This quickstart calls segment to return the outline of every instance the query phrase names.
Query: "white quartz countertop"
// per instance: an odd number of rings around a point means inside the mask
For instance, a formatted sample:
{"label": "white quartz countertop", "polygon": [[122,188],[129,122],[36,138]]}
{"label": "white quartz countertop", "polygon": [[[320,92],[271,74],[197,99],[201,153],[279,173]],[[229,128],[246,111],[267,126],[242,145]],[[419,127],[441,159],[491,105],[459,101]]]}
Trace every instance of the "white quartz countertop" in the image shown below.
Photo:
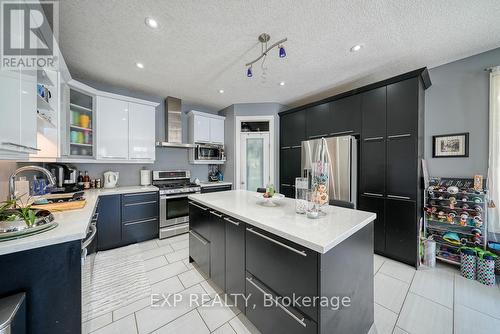
{"label": "white quartz countertop", "polygon": [[128,186],[124,187],[118,187],[110,189],[94,189],[85,191],[85,197],[87,202],[84,208],[80,209],[57,212],[53,212],[55,220],[59,225],[51,230],[30,236],[13,240],[5,241],[0,241],[0,255],[8,254],[27,250],[86,238],[89,224],[95,210],[99,196],[144,192],[158,191],[158,188],[153,186]]}
{"label": "white quartz countertop", "polygon": [[303,215],[295,214],[295,203],[293,199],[285,198],[275,207],[263,206],[257,203],[256,192],[241,190],[189,195],[190,199],[234,218],[318,252],[324,254],[377,218],[375,213],[333,206],[326,206],[327,215],[317,219],[310,219]]}
{"label": "white quartz countertop", "polygon": [[221,181],[213,182],[205,181],[207,182],[200,182],[200,187],[209,187],[222,186],[226,186],[231,185],[232,187],[232,183],[230,182]]}

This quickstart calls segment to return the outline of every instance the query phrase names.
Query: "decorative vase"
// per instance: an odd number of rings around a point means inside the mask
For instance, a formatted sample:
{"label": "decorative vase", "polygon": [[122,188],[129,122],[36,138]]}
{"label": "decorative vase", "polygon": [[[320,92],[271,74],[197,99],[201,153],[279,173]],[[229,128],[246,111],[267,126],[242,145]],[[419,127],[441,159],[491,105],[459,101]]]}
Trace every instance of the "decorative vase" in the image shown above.
{"label": "decorative vase", "polygon": [[311,174],[311,205],[320,212],[321,215],[327,214],[320,209],[325,205],[329,205],[329,180],[330,158],[328,153],[326,139],[321,137],[321,144],[317,146],[316,150],[314,153]]}

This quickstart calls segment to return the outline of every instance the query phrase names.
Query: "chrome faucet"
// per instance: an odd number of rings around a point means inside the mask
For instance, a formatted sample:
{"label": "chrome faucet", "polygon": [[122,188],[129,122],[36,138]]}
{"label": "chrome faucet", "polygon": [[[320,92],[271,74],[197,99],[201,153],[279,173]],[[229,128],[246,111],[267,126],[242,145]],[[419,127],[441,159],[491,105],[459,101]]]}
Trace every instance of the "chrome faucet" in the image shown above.
{"label": "chrome faucet", "polygon": [[9,197],[12,201],[16,199],[15,192],[15,179],[18,174],[23,172],[30,171],[42,172],[47,177],[48,181],[49,182],[48,187],[53,187],[57,184],[55,178],[50,171],[45,168],[38,166],[25,166],[17,169],[14,172],[10,177],[9,180]]}

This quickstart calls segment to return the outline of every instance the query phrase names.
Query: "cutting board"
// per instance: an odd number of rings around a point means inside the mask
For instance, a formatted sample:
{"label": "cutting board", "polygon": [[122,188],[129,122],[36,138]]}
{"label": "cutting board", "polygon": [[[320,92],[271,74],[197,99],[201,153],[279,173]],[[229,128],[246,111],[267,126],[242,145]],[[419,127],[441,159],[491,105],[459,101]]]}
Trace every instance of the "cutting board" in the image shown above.
{"label": "cutting board", "polygon": [[56,203],[39,205],[35,205],[31,206],[32,208],[41,209],[52,211],[63,211],[79,209],[83,208],[86,204],[86,200],[85,199],[81,200],[68,202]]}

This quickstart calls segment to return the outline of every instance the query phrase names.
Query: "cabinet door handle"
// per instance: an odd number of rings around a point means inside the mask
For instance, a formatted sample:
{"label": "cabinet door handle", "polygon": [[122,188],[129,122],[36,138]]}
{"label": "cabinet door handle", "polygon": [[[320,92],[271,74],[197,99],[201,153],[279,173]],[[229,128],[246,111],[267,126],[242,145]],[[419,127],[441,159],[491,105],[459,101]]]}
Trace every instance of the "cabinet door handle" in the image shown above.
{"label": "cabinet door handle", "polygon": [[226,217],[223,219],[231,223],[236,226],[238,226],[241,224],[238,222],[236,222],[227,217]]}
{"label": "cabinet door handle", "polygon": [[132,206],[142,205],[151,204],[157,203],[157,201],[155,200],[153,201],[148,201],[133,203],[129,203],[124,205],[125,207]]}
{"label": "cabinet door handle", "polygon": [[156,192],[143,192],[141,193],[125,194],[122,196],[127,197],[131,197],[145,195],[150,195],[158,193]]}
{"label": "cabinet door handle", "polygon": [[409,200],[412,198],[405,196],[391,195],[387,195],[388,198],[398,199],[402,199]]}
{"label": "cabinet door handle", "polygon": [[382,197],[383,197],[383,194],[376,193],[364,192],[363,195],[371,196]]}
{"label": "cabinet door handle", "polygon": [[329,135],[331,136],[345,134],[349,134],[354,132],[354,130],[349,130],[347,131],[343,131],[330,133]]}
{"label": "cabinet door handle", "polygon": [[375,137],[365,138],[364,141],[374,141],[383,140],[384,137],[380,136],[381,137]]}
{"label": "cabinet door handle", "polygon": [[270,241],[276,244],[292,251],[296,253],[305,257],[307,256],[306,252],[298,250],[285,244],[271,238],[256,231],[251,228],[246,228],[246,230],[265,239]]}
{"label": "cabinet door handle", "polygon": [[222,218],[223,215],[222,214],[218,214],[218,213],[214,211],[210,211],[210,213],[220,218]]}
{"label": "cabinet door handle", "polygon": [[13,146],[16,147],[30,150],[41,151],[41,149],[36,148],[24,145],[18,144],[11,142],[2,142],[3,145]]}
{"label": "cabinet door handle", "polygon": [[309,136],[310,140],[311,139],[319,138],[328,136],[328,133],[324,134]]}
{"label": "cabinet door handle", "polygon": [[203,240],[203,238],[199,236],[198,235],[198,234],[191,230],[190,229],[189,234],[192,235],[194,237],[204,245],[207,245],[208,243],[207,241]]}
{"label": "cabinet door handle", "polygon": [[403,138],[407,137],[411,137],[411,134],[402,134],[398,135],[392,135],[387,137],[388,139]]}
{"label": "cabinet door handle", "polygon": [[289,184],[281,184],[281,186],[290,187],[292,186]]}
{"label": "cabinet door handle", "polygon": [[157,218],[152,218],[150,219],[142,220],[131,222],[124,223],[125,226],[140,224],[149,222],[153,221],[157,221]]}
{"label": "cabinet door handle", "polygon": [[296,146],[291,146],[291,148],[295,149],[296,148],[300,148],[303,146],[299,145],[294,145]]}
{"label": "cabinet door handle", "polygon": [[91,222],[97,222],[99,216],[99,212],[96,212],[93,216],[91,220]]}
{"label": "cabinet door handle", "polygon": [[200,209],[204,211],[208,210],[208,208],[204,207],[201,206],[193,202],[189,202],[189,204],[199,208]]}
{"label": "cabinet door handle", "polygon": [[285,146],[281,147],[281,149],[289,149],[292,147],[290,146]]}
{"label": "cabinet door handle", "polygon": [[[276,305],[277,305],[291,317],[299,323],[304,327],[307,327],[306,323],[304,322],[305,318],[300,319],[286,308],[273,298],[272,298]],[[269,295],[273,296],[271,294],[267,292],[255,283],[252,278],[246,277],[246,280],[251,284],[258,290],[265,295]]]}

